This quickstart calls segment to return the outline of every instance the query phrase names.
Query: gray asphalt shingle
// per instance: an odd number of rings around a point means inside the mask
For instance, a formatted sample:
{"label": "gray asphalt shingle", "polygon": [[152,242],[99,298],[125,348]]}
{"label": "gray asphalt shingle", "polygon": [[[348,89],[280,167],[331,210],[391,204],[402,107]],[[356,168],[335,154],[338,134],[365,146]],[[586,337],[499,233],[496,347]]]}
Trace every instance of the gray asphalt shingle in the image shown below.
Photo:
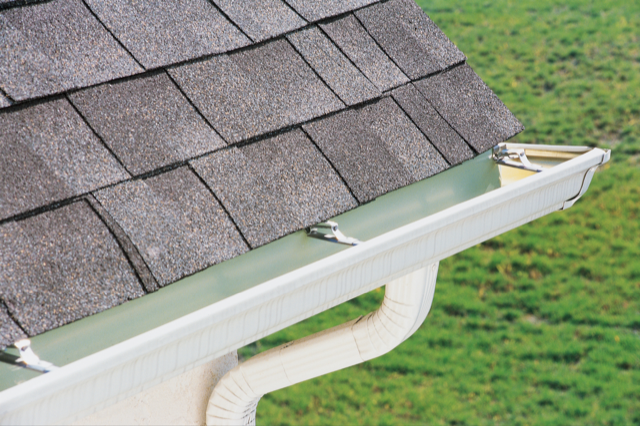
{"label": "gray asphalt shingle", "polygon": [[48,0],[0,0],[0,10],[12,7],[24,6],[25,5],[47,1]]}
{"label": "gray asphalt shingle", "polygon": [[380,96],[380,92],[344,55],[317,27],[312,27],[286,36],[296,49],[340,99],[348,105],[353,105]]}
{"label": "gray asphalt shingle", "polygon": [[88,127],[66,99],[59,99],[54,101],[33,105],[6,113],[0,113],[0,178],[0,220],[60,200],[85,193],[130,177]]}
{"label": "gray asphalt shingle", "polygon": [[299,14],[309,21],[316,21],[328,17],[337,15],[363,7],[375,3],[380,0],[324,0],[320,1],[316,0],[286,0]]}
{"label": "gray asphalt shingle", "polygon": [[240,235],[230,219],[208,189],[189,168],[183,167],[143,180],[130,181],[99,191],[93,194],[129,236],[160,285],[164,286],[208,267],[239,255],[248,250]]}
{"label": "gray asphalt shingle", "polygon": [[302,122],[328,113],[343,108],[343,104],[313,72],[287,41],[277,40],[256,48],[229,55],[221,55],[207,60],[170,69],[170,73],[188,96],[227,142],[233,143]]}
{"label": "gray asphalt shingle", "polygon": [[2,303],[0,303],[0,351],[6,347],[11,345],[17,341],[26,338],[26,335],[13,320],[10,316],[6,306]]}
{"label": "gray asphalt shingle", "polygon": [[121,248],[124,252],[136,272],[139,279],[147,292],[152,292],[159,289],[159,285],[135,246],[129,237],[122,228],[109,213],[97,200],[91,193],[83,198],[99,216],[114,236],[119,243]]}
{"label": "gray asphalt shingle", "polygon": [[38,97],[99,83],[141,72],[142,68],[132,58],[87,10],[80,0],[56,0],[0,12],[0,39],[4,45],[0,49],[0,86],[8,96],[17,101]]}
{"label": "gray asphalt shingle", "polygon": [[192,162],[195,169],[208,184],[229,212],[252,247],[260,246],[295,231],[322,221],[355,207],[357,204],[340,178],[321,154],[301,130],[295,130],[282,135],[239,148],[233,148],[217,152]]}
{"label": "gray asphalt shingle", "polygon": [[413,0],[391,0],[387,2],[374,5],[356,12],[358,18],[367,30],[401,69],[408,76],[413,80],[442,70],[466,59],[464,55],[431,20]]}
{"label": "gray asphalt shingle", "polygon": [[393,91],[392,94],[394,98],[406,113],[429,139],[431,143],[435,146],[450,164],[455,165],[467,160],[473,158],[474,154],[472,150],[454,129],[444,120],[427,100],[411,83]]}
{"label": "gray asphalt shingle", "polygon": [[248,45],[252,42],[230,22],[208,0],[148,0],[137,2],[129,0],[86,0],[89,6],[99,18],[135,57],[145,68],[153,68],[212,54],[224,52]]}
{"label": "gray asphalt shingle", "polygon": [[224,142],[197,112],[166,74],[163,72],[149,77],[137,78],[115,83],[108,83],[71,94],[69,98],[131,174],[141,174],[177,162],[189,159],[225,146]]}
{"label": "gray asphalt shingle", "polygon": [[391,98],[387,97],[374,104],[366,106],[360,112],[363,121],[368,128],[384,141],[390,151],[403,165],[405,169],[410,175],[413,181],[419,181],[445,170],[449,166],[442,156],[412,122],[397,104]]}
{"label": "gray asphalt shingle", "polygon": [[336,168],[358,200],[362,203],[370,201],[385,193],[411,183],[410,177],[401,164],[389,151],[384,142],[376,135],[369,132],[358,111],[354,110],[349,110],[304,126],[305,130]]}
{"label": "gray asphalt shingle", "polygon": [[12,105],[9,99],[5,97],[1,92],[0,95],[0,108],[4,108]]}
{"label": "gray asphalt shingle", "polygon": [[393,100],[387,97],[375,103],[355,110],[350,110],[304,125],[305,129],[342,176],[360,202],[367,202],[383,194],[445,170],[448,166],[446,162],[425,137],[415,126]]}
{"label": "gray asphalt shingle", "polygon": [[79,202],[17,222],[11,222],[0,226],[0,269],[0,296],[19,325],[31,336],[35,335],[118,305],[144,294],[136,275],[109,230],[85,202]]}
{"label": "gray asphalt shingle", "polygon": [[319,25],[334,42],[381,91],[386,91],[408,82],[408,78],[390,59],[380,48],[367,32],[358,20],[352,14],[343,18],[324,24]]}
{"label": "gray asphalt shingle", "polygon": [[481,153],[525,130],[523,126],[493,92],[468,65],[464,64],[446,72],[415,83],[417,87],[440,113],[477,152]]}
{"label": "gray asphalt shingle", "polygon": [[232,20],[250,37],[255,41],[262,41],[294,30],[303,26],[307,23],[302,19],[290,8],[281,0],[253,0],[249,2],[245,1],[229,0],[213,0],[227,15]]}

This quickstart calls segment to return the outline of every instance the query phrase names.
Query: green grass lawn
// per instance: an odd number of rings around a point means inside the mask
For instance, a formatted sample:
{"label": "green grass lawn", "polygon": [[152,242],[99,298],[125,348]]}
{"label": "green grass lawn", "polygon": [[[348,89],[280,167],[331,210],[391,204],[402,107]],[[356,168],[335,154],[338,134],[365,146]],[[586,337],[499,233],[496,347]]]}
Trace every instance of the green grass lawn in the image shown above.
{"label": "green grass lawn", "polygon": [[[589,191],[572,209],[550,215],[441,262],[433,310],[419,331],[394,351],[378,359],[265,396],[258,408],[258,424],[322,425],[383,424],[484,425],[640,425],[640,2],[626,0],[602,1],[496,0],[483,2],[467,0],[426,0],[418,2],[469,58],[469,63],[528,128],[517,140],[521,142],[601,146],[614,149],[610,169],[596,175]],[[267,338],[240,351],[244,357],[343,322],[378,307],[384,292],[380,289]]]}

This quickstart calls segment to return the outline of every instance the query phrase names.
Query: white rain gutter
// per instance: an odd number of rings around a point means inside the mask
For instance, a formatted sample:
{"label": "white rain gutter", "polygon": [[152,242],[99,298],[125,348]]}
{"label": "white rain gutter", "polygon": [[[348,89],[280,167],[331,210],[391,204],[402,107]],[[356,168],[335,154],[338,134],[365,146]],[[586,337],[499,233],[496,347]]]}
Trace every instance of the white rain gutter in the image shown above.
{"label": "white rain gutter", "polygon": [[228,372],[216,385],[209,401],[206,416],[206,424],[211,426],[246,425],[255,425],[255,412],[260,398],[265,394],[317,377],[367,361],[389,352],[413,334],[425,320],[432,304],[437,276],[438,262],[386,284],[385,297],[379,309],[363,317],[270,350],[256,356]]}
{"label": "white rain gutter", "polygon": [[[228,372],[216,385],[209,400],[206,415],[206,425],[211,426],[255,426],[257,404],[265,394],[358,364],[386,354],[412,335],[425,320],[433,300],[438,266],[438,262],[388,283],[385,289],[385,297],[380,308],[366,316],[267,351],[252,358]],[[515,144],[501,144],[493,149],[493,157],[496,162],[504,166],[501,170],[501,181],[505,185],[546,169],[544,162],[568,155],[575,155],[576,150],[566,149],[560,153],[556,148],[540,147],[536,150],[527,150],[528,146]],[[563,203],[561,209],[569,208],[585,193],[598,165],[588,170],[583,179],[581,188],[577,195]],[[536,163],[530,162],[528,154],[537,159]]]}
{"label": "white rain gutter", "polygon": [[31,424],[70,423],[190,369],[224,355],[231,351],[427,266],[493,237],[552,212],[567,208],[585,192],[596,168],[609,160],[609,152],[598,149],[561,147],[523,146],[529,150],[545,150],[552,153],[571,152],[576,157],[542,172],[517,181],[362,243],[354,247],[269,281],[119,344],[8,389],[0,393],[0,424]]}

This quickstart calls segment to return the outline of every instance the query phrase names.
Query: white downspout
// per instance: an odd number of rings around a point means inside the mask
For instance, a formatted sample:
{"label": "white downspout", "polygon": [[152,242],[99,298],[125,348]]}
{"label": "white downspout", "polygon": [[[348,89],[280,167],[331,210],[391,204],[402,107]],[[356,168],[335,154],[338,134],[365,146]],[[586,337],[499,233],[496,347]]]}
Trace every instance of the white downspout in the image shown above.
{"label": "white downspout", "polygon": [[439,262],[437,262],[386,284],[384,301],[378,310],[352,321],[293,342],[288,343],[255,356],[227,373],[216,385],[208,404],[206,416],[207,425],[255,425],[255,411],[260,398],[265,394],[375,358],[389,352],[413,334],[425,320],[432,304]]}

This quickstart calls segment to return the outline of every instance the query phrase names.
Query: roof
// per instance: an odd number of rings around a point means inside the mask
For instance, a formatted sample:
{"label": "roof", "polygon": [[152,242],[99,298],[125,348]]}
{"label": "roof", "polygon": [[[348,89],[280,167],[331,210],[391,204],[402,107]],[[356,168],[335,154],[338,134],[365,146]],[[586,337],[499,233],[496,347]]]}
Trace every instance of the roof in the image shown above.
{"label": "roof", "polygon": [[137,4],[122,0],[52,0],[48,1],[0,0],[0,273],[0,347],[146,295],[194,273],[359,206],[393,190],[427,178],[470,159],[523,130],[522,125],[468,65],[463,54],[412,0],[328,0],[259,0],[250,4],[225,0],[152,0]]}

